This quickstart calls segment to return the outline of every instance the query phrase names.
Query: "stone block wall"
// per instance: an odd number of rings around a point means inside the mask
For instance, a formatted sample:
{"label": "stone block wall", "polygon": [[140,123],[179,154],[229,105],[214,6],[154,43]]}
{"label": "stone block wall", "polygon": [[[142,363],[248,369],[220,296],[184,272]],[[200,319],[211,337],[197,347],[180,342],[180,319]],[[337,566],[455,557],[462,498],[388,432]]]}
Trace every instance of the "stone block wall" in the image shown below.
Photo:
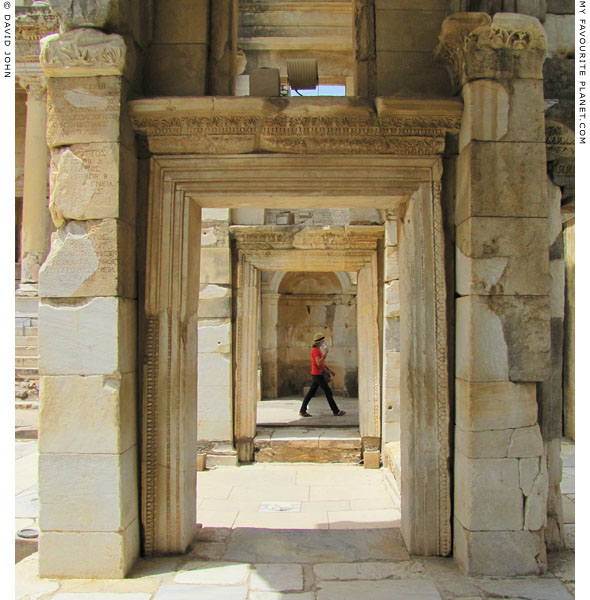
{"label": "stone block wall", "polygon": [[447,3],[443,0],[422,0],[418,3],[414,0],[374,0],[375,10],[375,19],[377,96],[386,96],[398,93],[413,93],[446,96],[450,95],[450,87],[448,79],[443,68],[432,61],[432,52],[436,46]]}
{"label": "stone block wall", "polygon": [[397,234],[397,222],[395,218],[390,217],[386,220],[385,229],[384,283],[383,338],[383,346],[382,421],[383,425],[382,438],[382,444],[393,443],[399,443],[400,439],[400,306],[399,269],[399,258]]}
{"label": "stone block wall", "polygon": [[233,440],[232,403],[232,345],[231,304],[231,253],[229,245],[229,209],[202,209],[200,288],[198,322],[198,390],[197,413],[197,438],[199,442],[212,441],[229,441]]}

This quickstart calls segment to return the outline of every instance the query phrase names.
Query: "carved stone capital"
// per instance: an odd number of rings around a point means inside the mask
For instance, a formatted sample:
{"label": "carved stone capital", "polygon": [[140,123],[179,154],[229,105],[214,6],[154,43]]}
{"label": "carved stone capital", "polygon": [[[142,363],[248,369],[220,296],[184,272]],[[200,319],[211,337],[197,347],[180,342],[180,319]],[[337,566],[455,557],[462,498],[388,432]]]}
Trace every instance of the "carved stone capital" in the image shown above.
{"label": "carved stone capital", "polygon": [[130,64],[129,52],[122,36],[115,34],[107,34],[94,29],[77,29],[63,34],[47,36],[41,40],[41,46],[40,63],[47,77],[65,77],[106,76],[111,75],[122,76]]}
{"label": "carved stone capital", "polygon": [[31,99],[38,102],[46,102],[46,79],[44,75],[40,73],[34,74],[17,74],[17,80],[20,86],[27,91],[27,102]]}
{"label": "carved stone capital", "polygon": [[535,79],[542,79],[542,67],[547,47],[547,43],[543,27],[535,17],[511,13],[497,13],[493,19],[485,13],[456,13],[446,18],[443,23],[438,45],[435,50],[435,59],[446,66],[456,92],[469,81],[482,78],[491,79],[510,79],[514,78]]}

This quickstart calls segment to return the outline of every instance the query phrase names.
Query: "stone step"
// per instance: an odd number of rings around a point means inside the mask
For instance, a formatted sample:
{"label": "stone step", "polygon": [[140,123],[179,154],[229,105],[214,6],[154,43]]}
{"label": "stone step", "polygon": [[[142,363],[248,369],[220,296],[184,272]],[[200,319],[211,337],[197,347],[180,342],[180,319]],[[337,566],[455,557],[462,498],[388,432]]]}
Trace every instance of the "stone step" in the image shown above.
{"label": "stone step", "polygon": [[38,370],[38,356],[15,356],[15,366],[18,370],[18,368],[29,368],[33,369],[34,368]]}
{"label": "stone step", "polygon": [[32,357],[30,356],[38,357],[38,346],[36,345],[26,346],[28,345],[19,345],[15,344],[15,356],[18,357]]}
{"label": "stone step", "polygon": [[39,373],[37,365],[36,367],[19,367],[15,368],[15,379],[30,379],[39,378]]}
{"label": "stone step", "polygon": [[38,346],[38,336],[33,336],[15,335],[15,346]]}
{"label": "stone step", "polygon": [[38,327],[28,326],[24,326],[22,327],[15,327],[15,337],[22,336],[31,336],[38,337]]}
{"label": "stone step", "polygon": [[362,456],[362,441],[358,429],[354,428],[295,428],[283,427],[281,428],[258,428],[254,444],[256,462],[300,462],[323,463],[347,463],[360,464]]}

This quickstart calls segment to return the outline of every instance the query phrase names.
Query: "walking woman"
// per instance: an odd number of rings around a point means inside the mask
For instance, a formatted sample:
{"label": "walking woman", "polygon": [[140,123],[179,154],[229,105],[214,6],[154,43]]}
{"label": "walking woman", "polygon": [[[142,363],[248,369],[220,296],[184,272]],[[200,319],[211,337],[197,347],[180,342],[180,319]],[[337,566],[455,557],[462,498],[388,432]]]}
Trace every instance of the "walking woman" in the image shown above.
{"label": "walking woman", "polygon": [[334,376],[333,372],[325,363],[325,359],[329,351],[324,341],[324,337],[320,332],[313,337],[313,344],[310,352],[311,360],[311,366],[312,384],[308,392],[303,401],[299,414],[304,417],[311,417],[312,415],[307,412],[307,408],[310,401],[314,396],[318,388],[321,387],[325,394],[330,407],[335,416],[341,416],[347,413],[339,409],[334,400],[332,392],[327,382],[324,377],[324,373],[327,372]]}

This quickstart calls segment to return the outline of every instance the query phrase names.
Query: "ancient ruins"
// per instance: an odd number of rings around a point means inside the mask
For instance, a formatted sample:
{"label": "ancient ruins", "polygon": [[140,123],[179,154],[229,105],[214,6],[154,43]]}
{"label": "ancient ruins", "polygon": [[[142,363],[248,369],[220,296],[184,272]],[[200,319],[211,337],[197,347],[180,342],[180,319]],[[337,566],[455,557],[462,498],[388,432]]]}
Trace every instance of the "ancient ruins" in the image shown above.
{"label": "ancient ruins", "polygon": [[[197,530],[197,454],[210,466],[290,458],[260,435],[256,414],[265,400],[304,396],[310,339],[320,330],[330,343],[336,395],[359,401],[354,443],[331,440],[292,456],[321,461],[351,460],[390,470],[401,491],[401,531],[409,554],[451,556],[466,574],[507,576],[544,573],[547,552],[563,547],[560,446],[562,435],[574,439],[574,273],[573,2],[557,0],[50,0],[17,6],[16,172],[17,194],[17,378],[39,382],[40,575],[44,577],[124,578],[139,556],[185,553]],[[299,59],[317,59],[319,86],[337,86],[343,95],[290,96],[287,66]]]}

